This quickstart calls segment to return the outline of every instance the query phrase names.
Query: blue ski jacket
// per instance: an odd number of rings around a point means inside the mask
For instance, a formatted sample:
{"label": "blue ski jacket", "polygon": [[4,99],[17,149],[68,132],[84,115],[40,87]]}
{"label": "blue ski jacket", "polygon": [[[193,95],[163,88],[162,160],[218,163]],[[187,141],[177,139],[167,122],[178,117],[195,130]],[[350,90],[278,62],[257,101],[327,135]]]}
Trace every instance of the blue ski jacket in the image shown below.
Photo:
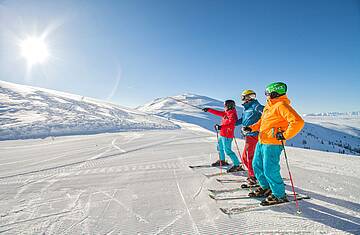
{"label": "blue ski jacket", "polygon": [[[244,104],[243,103],[244,110],[240,119],[237,120],[236,125],[237,126],[241,125],[244,126],[249,126],[257,122],[261,117],[264,107],[264,106],[259,103],[256,99],[253,100],[249,102]],[[249,136],[258,136],[258,131],[254,132],[252,132],[245,135]]]}

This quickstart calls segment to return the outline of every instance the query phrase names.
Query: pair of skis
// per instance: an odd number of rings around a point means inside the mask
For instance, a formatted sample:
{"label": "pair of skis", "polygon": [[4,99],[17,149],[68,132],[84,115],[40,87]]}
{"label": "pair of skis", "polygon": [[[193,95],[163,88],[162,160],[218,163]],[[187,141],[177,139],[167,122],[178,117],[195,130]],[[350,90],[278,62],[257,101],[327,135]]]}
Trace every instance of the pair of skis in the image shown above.
{"label": "pair of skis", "polygon": [[240,191],[246,189],[254,189],[260,187],[258,184],[254,185],[250,185],[245,183],[243,184],[239,187],[227,189],[208,189],[208,191],[214,194],[230,193]]}
{"label": "pair of skis", "polygon": [[209,164],[205,164],[203,165],[191,165],[188,167],[192,169],[203,168],[210,168],[215,167]]}
{"label": "pair of skis", "polygon": [[[288,195],[289,198],[287,202],[285,202],[269,205],[262,205],[259,203],[254,203],[246,204],[242,206],[238,206],[225,208],[221,207],[220,210],[225,214],[229,215],[233,215],[240,214],[245,212],[254,211],[266,208],[281,206],[285,204],[293,203],[297,201],[303,200],[310,199],[310,197],[306,195],[300,195],[296,194],[296,201],[294,195]],[[235,192],[251,187],[246,184],[242,184],[241,187],[230,189],[217,190],[213,189],[208,189],[213,194],[209,194],[209,197],[217,201],[228,200],[252,199],[263,199],[266,197],[250,197],[246,195],[230,197],[220,197],[217,195],[224,193],[228,193]],[[221,183],[243,183],[247,180],[235,179],[215,179]],[[227,172],[223,172],[225,173],[203,174],[208,178],[209,178],[226,174],[230,174]],[[208,165],[199,165],[195,166],[188,166],[193,169],[200,168],[211,168],[214,166]],[[259,185],[255,185],[250,188],[255,187],[253,188],[259,187]],[[285,178],[284,180],[290,180]]]}
{"label": "pair of skis", "polygon": [[[244,172],[242,171],[234,172],[230,172],[224,171],[226,172],[221,172],[209,174],[202,174],[208,178],[210,178],[223,175],[232,174],[236,175],[240,173],[238,172]],[[219,168],[219,166],[212,166],[208,164],[203,164],[205,165],[190,165],[189,168],[193,169],[210,168]],[[224,169],[226,169],[230,166],[223,166]]]}
{"label": "pair of skis", "polygon": [[[229,215],[233,215],[240,214],[246,212],[260,210],[265,208],[269,208],[276,207],[296,202],[294,197],[292,197],[288,199],[289,201],[276,204],[268,205],[262,205],[259,203],[247,204],[243,206],[239,206],[224,208],[220,208],[221,211],[225,214]],[[301,200],[310,199],[310,197],[306,195],[300,195],[296,197],[298,201]]]}
{"label": "pair of skis", "polygon": [[216,181],[223,184],[230,183],[244,183],[248,181],[245,179],[221,179],[217,178]]}
{"label": "pair of skis", "polygon": [[[288,195],[288,200],[290,201],[271,205],[262,205],[258,202],[255,203],[245,204],[241,206],[238,206],[226,208],[220,208],[220,209],[224,214],[231,215],[239,214],[245,212],[257,210],[267,207],[273,207],[295,202],[295,200],[294,195]],[[216,201],[238,200],[245,199],[249,199],[262,200],[266,198],[265,196],[263,197],[251,197],[247,195],[233,196],[220,196],[221,194],[226,193],[230,193],[240,191],[244,188],[232,188],[234,189],[216,190],[208,190],[213,194],[209,194],[209,197]],[[310,199],[310,197],[306,195],[302,195],[296,194],[296,199],[299,200]]]}

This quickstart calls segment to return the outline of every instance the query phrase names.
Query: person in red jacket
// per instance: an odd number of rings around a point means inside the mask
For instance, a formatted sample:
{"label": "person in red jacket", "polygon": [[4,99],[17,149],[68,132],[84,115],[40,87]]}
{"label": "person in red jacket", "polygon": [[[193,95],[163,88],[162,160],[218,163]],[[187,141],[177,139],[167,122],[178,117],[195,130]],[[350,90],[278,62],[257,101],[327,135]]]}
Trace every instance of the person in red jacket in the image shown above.
{"label": "person in red jacket", "polygon": [[220,166],[220,164],[223,166],[229,165],[225,160],[225,153],[230,157],[233,163],[233,167],[227,170],[230,172],[234,172],[244,170],[241,166],[238,158],[232,150],[232,143],[234,136],[235,124],[238,119],[235,102],[232,100],[226,100],[224,106],[225,111],[219,111],[214,109],[208,108],[204,108],[203,111],[212,113],[213,114],[222,117],[221,125],[216,124],[215,126],[220,132],[220,136],[218,139],[218,147],[220,159],[212,164],[212,166]]}

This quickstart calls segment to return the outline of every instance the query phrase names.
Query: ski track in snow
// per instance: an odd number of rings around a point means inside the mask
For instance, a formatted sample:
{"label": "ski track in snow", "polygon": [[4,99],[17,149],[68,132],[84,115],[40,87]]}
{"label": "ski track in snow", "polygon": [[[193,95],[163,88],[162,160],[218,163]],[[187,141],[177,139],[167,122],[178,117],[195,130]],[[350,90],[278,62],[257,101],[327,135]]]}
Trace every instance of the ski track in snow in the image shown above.
{"label": "ski track in snow", "polygon": [[[294,179],[297,193],[309,195],[312,199],[299,202],[303,216],[294,215],[296,210],[294,204],[282,205],[275,208],[260,208],[259,210],[229,217],[220,212],[219,207],[234,207],[255,202],[251,199],[215,202],[208,197],[207,188],[223,188],[227,186],[219,183],[213,178],[207,178],[202,175],[216,173],[219,169],[191,169],[187,166],[196,163],[207,163],[217,157],[214,137],[209,138],[209,133],[183,129],[175,131],[152,131],[72,137],[58,137],[50,144],[43,143],[44,140],[29,140],[19,148],[7,148],[16,146],[17,141],[0,142],[0,149],[7,150],[2,155],[0,167],[0,233],[7,234],[194,234],[360,234],[360,201],[358,197],[360,190],[359,181],[360,169],[359,158],[292,148],[288,148],[289,161]],[[228,175],[219,177],[230,179],[245,179],[244,176]],[[282,163],[283,177],[288,178],[284,161]],[[239,147],[243,148],[243,141],[238,141]],[[287,191],[291,191],[288,181]]]}
{"label": "ski track in snow", "polygon": [[[46,168],[33,171],[25,172],[17,174],[5,176],[0,176],[0,180],[2,179],[9,178],[26,175],[36,173],[47,171],[56,170],[63,168],[79,165],[78,168],[86,167],[92,167],[103,162],[98,160],[102,160],[106,158],[117,157],[122,154],[130,153],[149,148],[159,145],[163,144],[172,143],[174,137],[171,137],[166,140],[161,140],[161,141],[145,145],[141,147],[132,149],[124,152],[107,155],[106,154],[112,150],[108,149],[98,154],[93,157],[80,161],[76,162],[63,164],[63,165]],[[179,141],[189,139],[191,139],[202,138],[200,137],[194,136],[196,137],[190,137],[176,140]]]}
{"label": "ski track in snow", "polygon": [[116,137],[112,142],[111,144],[113,145],[111,146],[118,150],[122,152],[123,153],[127,152],[126,151],[115,144],[115,143],[117,139]]}
{"label": "ski track in snow", "polygon": [[138,221],[144,223],[149,223],[149,221],[147,220],[142,216],[137,213],[134,212],[131,208],[127,206],[122,202],[114,197],[113,197],[107,193],[105,192],[101,192],[112,200],[119,204],[122,207],[128,212],[135,216]]}
{"label": "ski track in snow", "polygon": [[192,227],[194,228],[195,234],[200,234],[197,226],[192,216],[189,208],[182,192],[180,187],[178,179],[176,173],[175,169],[173,170],[176,181],[177,187],[180,195],[185,206],[187,212],[192,223]]}

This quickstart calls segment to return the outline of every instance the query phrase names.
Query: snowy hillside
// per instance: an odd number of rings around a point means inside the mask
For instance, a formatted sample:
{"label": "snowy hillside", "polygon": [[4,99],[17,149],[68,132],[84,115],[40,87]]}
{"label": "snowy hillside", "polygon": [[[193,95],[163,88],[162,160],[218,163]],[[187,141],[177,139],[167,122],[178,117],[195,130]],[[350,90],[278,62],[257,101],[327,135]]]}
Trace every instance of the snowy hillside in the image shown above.
{"label": "snowy hillside", "polygon": [[[293,139],[288,141],[288,145],[302,148],[341,153],[360,155],[360,116],[354,112],[349,114],[335,115],[324,115],[320,116],[314,115],[307,115],[305,118],[306,123],[304,129]],[[180,120],[186,122],[198,125],[212,131],[215,124],[220,122],[220,118],[208,113],[205,113],[198,109],[176,101],[170,97],[165,98],[160,98],[137,108],[138,110],[172,119]],[[223,109],[223,102],[204,96],[193,94],[183,94],[185,95],[174,96],[174,98],[199,107],[211,107],[219,109]],[[237,136],[240,136],[240,127],[236,129]],[[238,115],[241,116],[242,108],[238,108]]]}
{"label": "snowy hillside", "polygon": [[330,129],[336,130],[347,133],[354,136],[360,137],[360,115],[348,115],[326,116],[313,116],[305,115],[304,118],[307,122],[322,125],[320,126],[326,127]]}
{"label": "snowy hillside", "polygon": [[[197,107],[208,107],[220,110],[224,109],[224,102],[204,96],[193,94],[187,93],[185,94],[171,97],[159,98],[153,101],[142,106],[137,107],[138,110],[151,114],[158,115],[166,118],[170,120],[177,120],[198,125],[210,131],[214,131],[214,124],[220,124],[221,118],[209,113],[206,113]],[[243,108],[237,107],[238,115],[241,115],[242,109]],[[192,105],[197,106],[193,107],[176,100],[179,100]]]}
{"label": "snowy hillside", "polygon": [[82,134],[88,134],[132,130],[163,129],[174,129],[179,127],[165,119],[148,115],[139,111],[121,107],[117,105],[94,99],[76,95],[45,89],[26,86],[0,81],[0,140],[16,139],[23,138],[35,138],[51,136]]}
{"label": "snowy hillside", "polygon": [[348,154],[360,155],[360,136],[348,134],[348,128],[343,129],[339,128],[342,126],[336,126],[337,128],[332,128],[327,125],[323,125],[322,123],[312,123],[306,122],[304,127],[300,133],[295,137],[288,141],[287,145],[309,149]]}
{"label": "snowy hillside", "polygon": [[352,112],[330,112],[316,113],[304,114],[304,116],[309,117],[360,117],[360,111],[356,111]]}

